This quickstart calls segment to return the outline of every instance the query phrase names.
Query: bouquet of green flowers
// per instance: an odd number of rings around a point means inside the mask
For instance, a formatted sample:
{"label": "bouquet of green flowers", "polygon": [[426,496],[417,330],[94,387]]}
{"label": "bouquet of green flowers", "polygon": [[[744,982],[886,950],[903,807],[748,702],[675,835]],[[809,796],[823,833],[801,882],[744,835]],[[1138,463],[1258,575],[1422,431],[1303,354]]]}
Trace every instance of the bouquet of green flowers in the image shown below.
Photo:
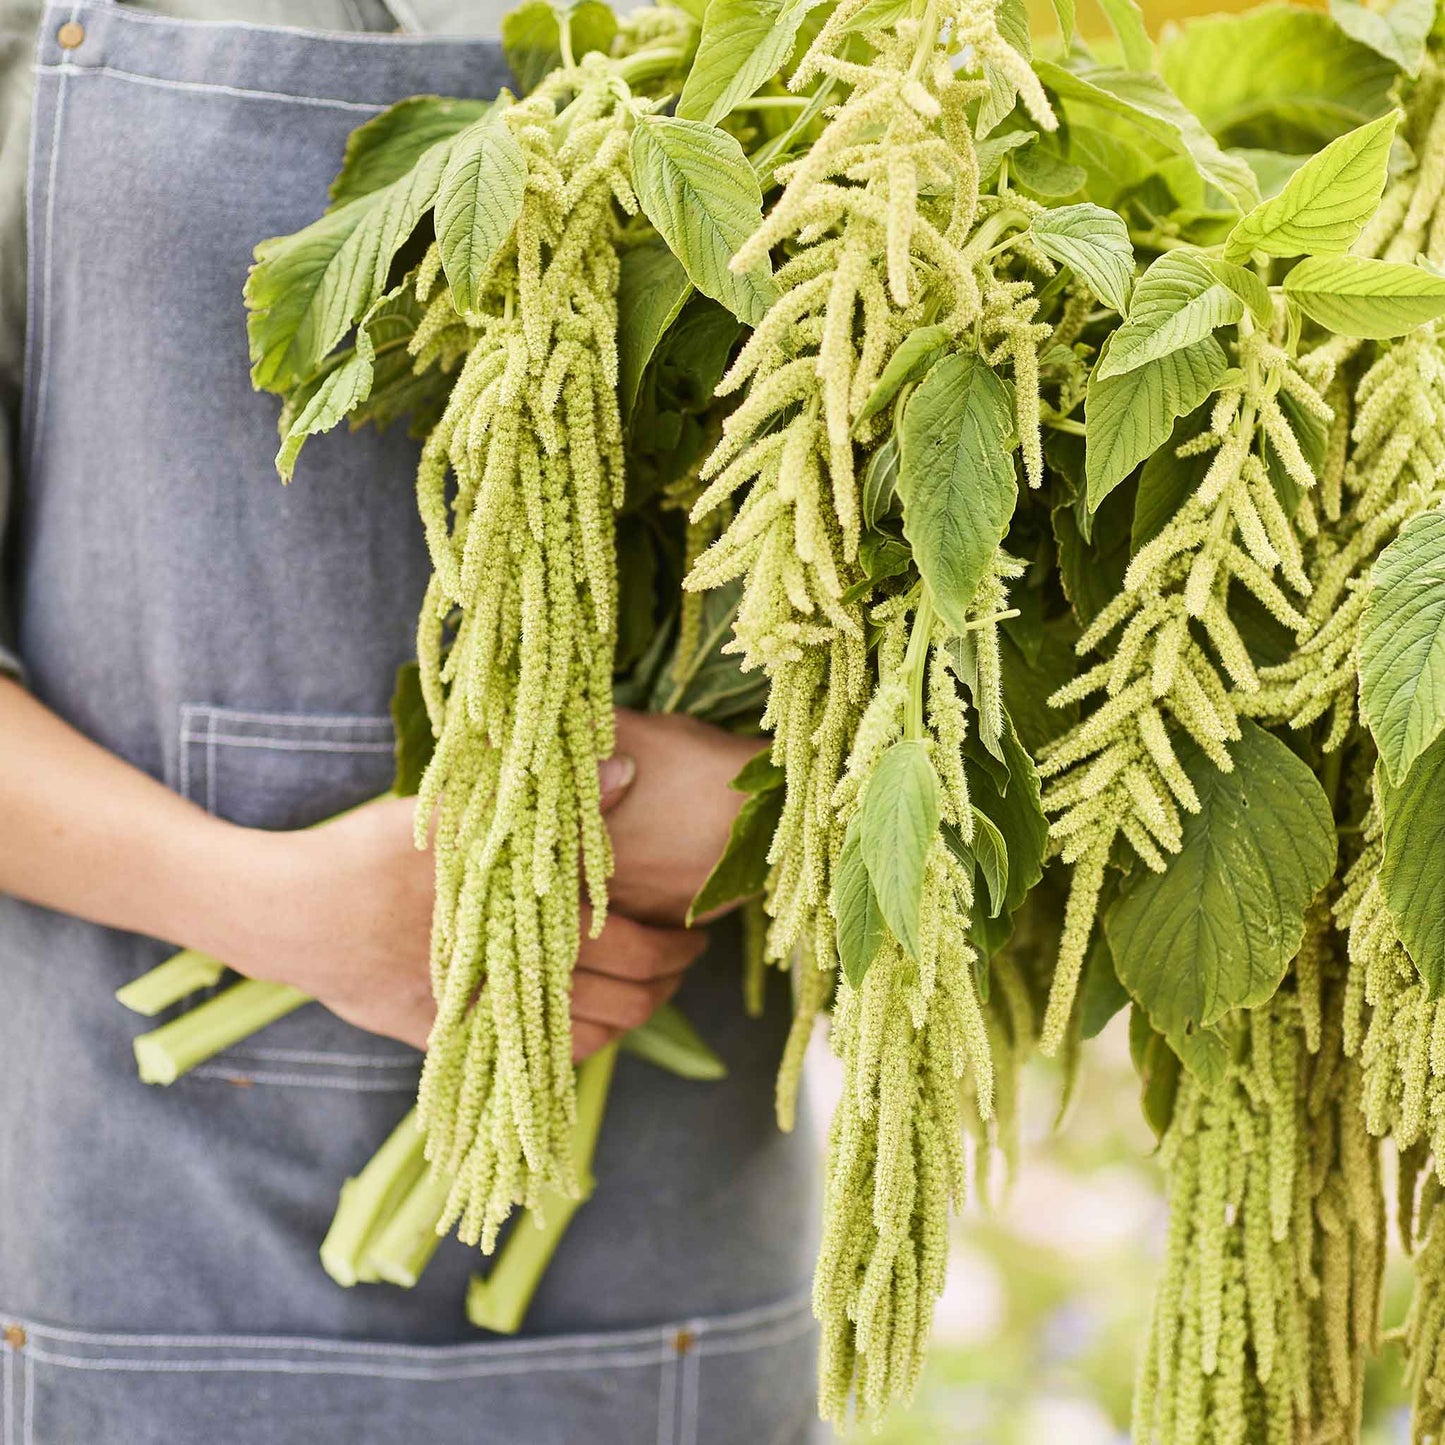
{"label": "bouquet of green flowers", "polygon": [[[1172,1233],[1135,1401],[1138,1440],[1233,1442],[1357,1439],[1365,1360],[1378,1347],[1386,1215],[1380,1141],[1400,1150],[1399,1221],[1417,1257],[1417,1294],[1404,1330],[1421,1440],[1445,1425],[1445,1007],[1445,888],[1429,884],[1445,814],[1445,354],[1445,67],[1433,0],[1315,12],[1277,6],[1194,25],[1156,51],[1131,0],[1107,0],[1110,64],[1074,37],[1074,0],[1054,0],[1061,37],[1037,57],[1021,0],[692,0],[619,18],[595,0],[564,12],[527,0],[503,31],[519,90],[488,104],[416,96],[354,133],[324,216],[296,235],[262,243],[247,289],[255,384],[283,397],[278,468],[288,478],[310,434],[407,416],[422,444],[416,492],[434,570],[396,707],[400,791],[418,793],[418,841],[435,827],[434,1025],[416,1110],[344,1195],[325,1255],[337,1277],[414,1280],[439,1232],[491,1247],[513,1209],[541,1214],[547,1230],[514,1232],[471,1304],[477,1322],[512,1329],[587,1176],[612,1055],[572,1068],[568,993],[584,899],[604,918],[610,860],[595,782],[616,704],[686,711],[772,740],[735,784],[749,796],[695,913],[748,899],[756,945],[745,988],[770,964],[790,972],[795,1025],[778,1073],[778,1122],[789,1128],[805,1049],[820,1014],[842,1063],[815,1290],[823,1413],[873,1418],[915,1389],[947,1260],[949,1217],[995,1146],[1007,1152],[1019,1066],[1033,1049],[1070,1061],[1122,1007],[1171,1186]],[[303,1000],[294,991],[243,982],[137,1042],[144,1071],[161,1081]],[[704,1077],[717,1066],[683,1019],[668,1013],[632,1041],[656,1062]],[[219,978],[219,965],[184,955],[126,992],[154,1011]]]}

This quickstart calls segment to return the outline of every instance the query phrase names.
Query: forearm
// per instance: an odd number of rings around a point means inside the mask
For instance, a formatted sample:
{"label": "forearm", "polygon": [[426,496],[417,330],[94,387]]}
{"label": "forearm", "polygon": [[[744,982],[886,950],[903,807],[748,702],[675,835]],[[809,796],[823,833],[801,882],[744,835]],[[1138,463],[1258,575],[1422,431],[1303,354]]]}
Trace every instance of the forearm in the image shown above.
{"label": "forearm", "polygon": [[101,924],[139,932],[223,955],[232,942],[229,918],[236,910],[237,882],[256,866],[256,848],[248,846],[247,831],[214,819],[138,769],[84,737],[9,679],[0,678],[0,891]]}

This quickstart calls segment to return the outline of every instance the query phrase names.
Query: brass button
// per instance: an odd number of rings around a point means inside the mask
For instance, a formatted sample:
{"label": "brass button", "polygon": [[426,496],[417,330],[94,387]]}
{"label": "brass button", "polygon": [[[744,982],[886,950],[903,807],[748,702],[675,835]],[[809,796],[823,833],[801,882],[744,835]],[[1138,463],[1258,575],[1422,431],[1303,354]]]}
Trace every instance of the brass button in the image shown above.
{"label": "brass button", "polygon": [[673,1340],[673,1346],[676,1353],[683,1356],[691,1350],[695,1342],[695,1335],[691,1330],[684,1328],[676,1331]]}
{"label": "brass button", "polygon": [[3,1334],[5,1343],[15,1350],[23,1349],[27,1341],[26,1332],[22,1326],[13,1323],[5,1326]]}
{"label": "brass button", "polygon": [[76,49],[82,44],[85,38],[85,28],[79,23],[72,20],[61,25],[57,33],[57,40],[61,47],[68,50]]}

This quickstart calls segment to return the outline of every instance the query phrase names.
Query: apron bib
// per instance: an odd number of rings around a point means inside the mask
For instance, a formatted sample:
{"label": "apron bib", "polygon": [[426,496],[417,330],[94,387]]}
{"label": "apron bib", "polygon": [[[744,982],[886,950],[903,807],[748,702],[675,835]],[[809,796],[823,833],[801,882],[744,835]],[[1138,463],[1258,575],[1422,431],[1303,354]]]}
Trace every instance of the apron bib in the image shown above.
{"label": "apron bib", "polygon": [[[411,1103],[419,1056],[309,1006],[165,1090],[139,1084],[129,1048],[138,1023],[112,1000],[114,989],[167,956],[168,946],[0,898],[0,1325],[5,1325],[0,1445],[336,1445],[406,1438],[502,1445],[796,1445],[811,1437],[813,1332],[805,1295],[815,1209],[813,1142],[805,1120],[791,1140],[776,1133],[770,1105],[787,999],[774,996],[765,1022],[742,1018],[736,934],[722,929],[679,1001],[731,1067],[725,1083],[697,1086],[623,1058],[596,1161],[598,1192],[574,1219],[520,1339],[491,1338],[466,1324],[462,1299],[477,1253],[449,1240],[415,1290],[334,1286],[316,1256],[344,1176],[355,1173]],[[416,447],[400,429],[316,438],[289,489],[273,473],[277,400],[251,392],[241,291],[254,243],[314,219],[352,128],[391,102],[418,91],[488,98],[510,79],[494,42],[169,20],[103,2],[50,7],[40,28],[30,192],[29,324],[17,586],[20,645],[36,695],[81,730],[215,814],[252,827],[302,827],[385,790],[392,770],[388,700],[395,667],[408,656],[428,566],[412,493]]]}

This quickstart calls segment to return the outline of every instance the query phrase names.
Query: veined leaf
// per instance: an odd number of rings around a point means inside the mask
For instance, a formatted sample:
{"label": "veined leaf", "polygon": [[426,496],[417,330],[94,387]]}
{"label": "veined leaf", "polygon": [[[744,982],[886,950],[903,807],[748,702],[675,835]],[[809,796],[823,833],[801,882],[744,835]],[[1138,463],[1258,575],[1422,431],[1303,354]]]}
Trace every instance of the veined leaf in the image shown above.
{"label": "veined leaf", "polygon": [[971,352],[949,356],[936,363],[905,405],[900,430],[901,457],[898,481],[905,533],[939,616],[955,631],[963,632],[972,598],[1010,522],[1018,493],[1013,460],[1014,418],[1008,388],[982,359]]}
{"label": "veined leaf", "polygon": [[[1225,352],[1211,335],[1193,344],[1116,377],[1093,379],[1085,402],[1087,502],[1090,511],[1096,511],[1102,501],[1129,473],[1167,440],[1177,418],[1194,410],[1214,389],[1229,366]],[[1100,360],[1107,360],[1107,347]]]}
{"label": "veined leaf", "polygon": [[1257,322],[1266,328],[1273,323],[1274,308],[1268,287],[1256,272],[1233,262],[1208,257],[1206,263],[1217,279],[1235,293],[1246,305]]}
{"label": "veined leaf", "polygon": [[1034,217],[1029,236],[1047,256],[1070,267],[1088,285],[1097,298],[1123,315],[1127,311],[1134,272],[1134,256],[1125,221],[1116,213],[1088,202],[1046,210]]}
{"label": "veined leaf", "polygon": [[1053,63],[1040,61],[1034,65],[1041,82],[1067,102],[1094,106],[1127,121],[1175,153],[1189,157],[1200,176],[1243,209],[1253,206],[1259,197],[1252,170],[1241,160],[1226,153],[1196,118],[1157,76],[1117,70],[1068,71]]}
{"label": "veined leaf", "polygon": [[1234,770],[1222,774],[1191,739],[1178,741],[1178,757],[1200,798],[1201,811],[1183,818],[1183,846],[1162,875],[1136,868],[1105,915],[1105,927],[1118,975],[1157,1028],[1171,1036],[1214,1023],[1232,1009],[1260,1004],[1274,993],[1302,938],[1305,909],[1334,872],[1337,839],[1329,803],[1312,770],[1278,739],[1247,719],[1232,752]]}
{"label": "veined leaf", "polygon": [[767,856],[781,816],[784,798],[783,790],[774,788],[749,795],[732,825],[726,850],[690,904],[687,915],[688,924],[729,904],[752,897],[762,891],[768,875]]}
{"label": "veined leaf", "polygon": [[807,13],[822,0],[710,0],[705,12],[697,50],[675,110],[680,118],[716,124],[753,96],[787,62]]}
{"label": "veined leaf", "polygon": [[619,404],[623,417],[630,417],[644,373],[660,341],[676,320],[694,289],[685,269],[660,238],[653,238],[624,252],[621,256],[618,301]]}
{"label": "veined leaf", "polygon": [[1362,625],[1359,658],[1361,711],[1374,737],[1390,781],[1400,784],[1420,755],[1445,731],[1445,514],[1433,510],[1411,520],[1396,539],[1381,553],[1373,568],[1371,589]]}
{"label": "veined leaf", "polygon": [[297,458],[307,438],[335,427],[369,395],[374,373],[375,349],[364,323],[358,329],[353,355],[341,365],[331,370],[291,422],[275,459],[275,467],[282,480],[288,482],[292,479]]}
{"label": "veined leaf", "polygon": [[771,747],[763,747],[748,760],[729,784],[730,789],[750,795],[771,791],[784,786],[786,777],[784,770],[773,762]]}
{"label": "veined leaf", "polygon": [[859,820],[856,816],[849,824],[834,881],[832,908],[836,924],[837,945],[845,977],[854,988],[860,987],[867,971],[886,939],[887,930],[864,860],[860,838]]}
{"label": "veined leaf", "polygon": [[731,257],[762,222],[762,194],[758,179],[736,139],[708,124],[659,115],[639,116],[631,141],[634,184],[644,212],[681,262],[697,289],[726,306],[747,325],[758,323],[776,292],[767,263],[741,275],[730,270]]}
{"label": "veined leaf", "polygon": [[1383,823],[1383,854],[1379,877],[1401,940],[1432,997],[1438,997],[1445,988],[1445,891],[1440,882],[1440,858],[1445,855],[1445,739],[1438,739],[1416,761],[1401,783],[1393,784],[1381,769],[1376,771],[1376,791]]}
{"label": "veined leaf", "polygon": [[1021,188],[1037,196],[1052,200],[1074,195],[1087,185],[1088,174],[1084,169],[1065,160],[1052,149],[1039,143],[1021,149],[1013,156],[1011,164],[1014,177]]}
{"label": "veined leaf", "polygon": [[1260,204],[1239,221],[1225,243],[1225,260],[1240,262],[1256,252],[1279,256],[1339,254],[1348,250],[1377,208],[1386,182],[1389,155],[1400,113],[1393,111],[1336,139],[1297,169],[1277,196]]}
{"label": "veined leaf", "polygon": [[1445,314],[1445,278],[1418,266],[1347,255],[1304,258],[1285,277],[1284,288],[1306,314],[1322,326],[1342,335],[1372,339],[1397,337]]}
{"label": "veined leaf", "polygon": [[980,189],[993,184],[1003,159],[1011,153],[1031,145],[1038,139],[1038,132],[1033,130],[1013,130],[989,137],[977,144],[976,149],[980,180]]}
{"label": "veined leaf", "polygon": [[526,182],[526,164],[519,144],[499,111],[474,124],[451,143],[450,157],[436,193],[435,230],[444,270],[451,288],[453,304],[463,316],[474,309],[480,287],[510,236],[521,212]]}
{"label": "veined leaf", "polygon": [[1072,47],[1076,22],[1076,0],[1053,0],[1053,8],[1058,21],[1065,51]]}
{"label": "veined leaf", "polygon": [[392,261],[436,196],[453,140],[442,140],[426,151],[416,165],[397,181],[330,211],[294,235],[267,240],[258,245],[245,289],[253,384],[260,390],[283,392],[307,380],[384,290]]}
{"label": "veined leaf", "polygon": [[1426,44],[1435,21],[1436,0],[1396,0],[1384,7],[1367,6],[1356,0],[1330,0],[1329,9],[1331,17],[1345,34],[1391,61],[1412,77],[1417,76],[1423,63]]}
{"label": "veined leaf", "polygon": [[859,842],[868,877],[885,922],[907,954],[916,960],[919,950],[919,930],[927,857],[938,830],[941,810],[937,777],[924,742],[905,740],[893,744],[884,754],[868,783],[860,816]]}
{"label": "veined leaf", "polygon": [[493,102],[417,94],[392,105],[350,133],[340,171],[328,189],[331,210],[401,179],[432,144],[455,135],[486,114]]}
{"label": "veined leaf", "polygon": [[953,332],[944,323],[917,327],[905,337],[889,359],[858,415],[855,424],[861,424],[890,404],[902,386],[919,378],[931,367]]}
{"label": "veined leaf", "polygon": [[1096,367],[1095,379],[1106,379],[1123,374],[1210,337],[1217,328],[1239,321],[1245,305],[1230,288],[1220,283],[1204,258],[1183,249],[1162,254],[1138,281],[1125,323],[1113,334],[1108,350]]}
{"label": "veined leaf", "polygon": [[1009,861],[1007,845],[1002,833],[989,815],[974,804],[973,809],[974,835],[970,853],[984,879],[989,901],[988,912],[989,918],[999,918],[1008,900]]}
{"label": "veined leaf", "polygon": [[554,5],[547,0],[525,0],[522,4],[504,15],[501,27],[501,38],[507,61],[524,93],[529,92],[562,63],[561,26],[564,14],[569,23],[572,53],[577,60],[590,51],[609,51],[618,26],[613,11],[599,0],[584,0],[578,5]]}

